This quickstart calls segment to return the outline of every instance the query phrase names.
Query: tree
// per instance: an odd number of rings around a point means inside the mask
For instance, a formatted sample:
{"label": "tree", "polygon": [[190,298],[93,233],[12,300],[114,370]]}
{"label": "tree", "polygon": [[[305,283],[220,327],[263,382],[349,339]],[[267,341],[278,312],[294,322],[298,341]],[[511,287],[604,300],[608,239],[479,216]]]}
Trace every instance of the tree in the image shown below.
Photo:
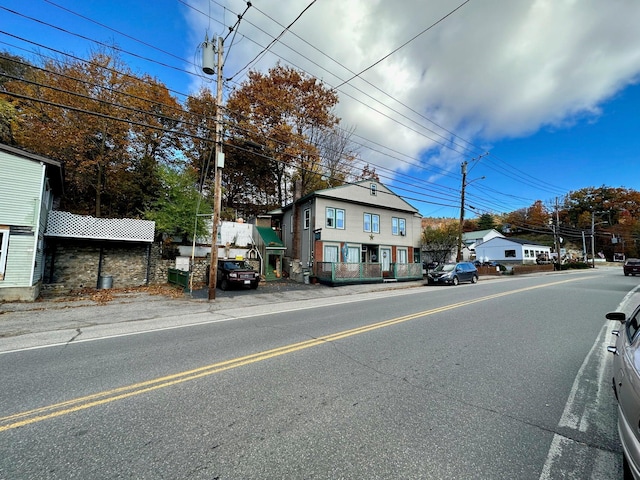
{"label": "tree", "polygon": [[426,253],[432,261],[443,263],[447,263],[458,244],[458,223],[449,223],[437,228],[425,228],[422,233],[422,251]]}
{"label": "tree", "polygon": [[264,154],[271,162],[270,169],[274,177],[280,206],[292,200],[293,185],[298,182],[301,196],[312,191],[318,178],[323,175],[319,145],[324,135],[338,124],[338,118],[333,115],[332,110],[338,101],[337,94],[323,85],[318,80],[291,68],[278,65],[265,74],[253,71],[248,74],[248,80],[230,94],[227,106],[232,135],[262,146]]}
{"label": "tree", "polygon": [[496,225],[494,218],[491,214],[486,213],[486,214],[481,215],[478,220],[477,225],[479,230],[486,230],[493,229],[497,226]]}
{"label": "tree", "polygon": [[104,216],[138,216],[157,194],[157,164],[168,160],[179,146],[176,135],[164,131],[176,129],[180,108],[163,85],[147,76],[136,77],[116,55],[103,51],[93,53],[87,61],[47,61],[43,67],[29,70],[22,79],[4,83],[5,91],[16,94],[16,127],[14,135],[17,144],[26,149],[61,160],[64,166],[66,188],[61,208],[77,213]]}
{"label": "tree", "polygon": [[159,169],[162,187],[161,194],[156,200],[145,212],[145,219],[156,221],[156,231],[167,234],[179,241],[183,241],[189,238],[210,236],[204,217],[212,213],[212,207],[201,195],[197,187],[198,183],[197,174],[192,170],[181,171],[170,167],[164,166]]}

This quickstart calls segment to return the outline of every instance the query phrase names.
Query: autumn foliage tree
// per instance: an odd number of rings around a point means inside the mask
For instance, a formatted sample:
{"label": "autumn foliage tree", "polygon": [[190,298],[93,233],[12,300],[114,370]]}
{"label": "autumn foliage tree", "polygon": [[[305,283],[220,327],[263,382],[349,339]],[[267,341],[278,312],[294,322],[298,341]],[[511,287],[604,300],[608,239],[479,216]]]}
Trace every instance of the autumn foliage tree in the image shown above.
{"label": "autumn foliage tree", "polygon": [[250,72],[246,81],[230,95],[227,105],[231,128],[231,135],[261,146],[264,155],[256,161],[269,161],[280,206],[292,200],[293,185],[298,181],[299,193],[303,195],[313,190],[315,180],[323,174],[319,145],[322,134],[333,129],[339,120],[331,111],[338,101],[337,94],[317,80],[289,67],[278,65],[265,74],[254,71]]}
{"label": "autumn foliage tree", "polygon": [[16,143],[25,149],[61,160],[65,170],[65,193],[61,207],[72,212],[98,216],[123,216],[138,217],[155,198],[159,184],[157,166],[167,160],[171,151],[180,146],[177,137],[167,132],[176,127],[181,109],[177,101],[170,96],[166,87],[148,76],[135,76],[118,57],[107,52],[95,52],[88,60],[48,61],[41,67],[30,69],[20,81],[7,81],[4,86],[16,112],[14,136]]}

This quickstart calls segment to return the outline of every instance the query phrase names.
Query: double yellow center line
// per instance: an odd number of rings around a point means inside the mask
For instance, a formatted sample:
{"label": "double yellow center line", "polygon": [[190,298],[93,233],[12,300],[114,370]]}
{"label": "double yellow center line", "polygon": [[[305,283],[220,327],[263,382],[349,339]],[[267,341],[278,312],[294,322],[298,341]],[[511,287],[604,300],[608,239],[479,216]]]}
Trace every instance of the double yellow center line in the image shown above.
{"label": "double yellow center line", "polygon": [[336,333],[276,348],[253,354],[158,378],[85,396],[0,418],[0,432],[13,429],[98,406],[212,375],[232,369],[284,355],[346,338],[443,312],[502,297],[536,289],[549,287],[582,279],[581,277],[567,280],[509,291],[447,305]]}

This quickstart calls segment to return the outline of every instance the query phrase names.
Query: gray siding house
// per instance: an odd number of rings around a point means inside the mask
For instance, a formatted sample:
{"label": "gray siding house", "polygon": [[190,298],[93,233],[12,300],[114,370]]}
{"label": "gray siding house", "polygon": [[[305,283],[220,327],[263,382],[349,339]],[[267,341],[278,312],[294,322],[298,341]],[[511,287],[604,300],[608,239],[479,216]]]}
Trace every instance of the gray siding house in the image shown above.
{"label": "gray siding house", "polygon": [[357,183],[316,191],[271,214],[278,221],[282,240],[286,249],[283,270],[294,279],[301,280],[306,276],[311,276],[324,283],[358,283],[391,280],[413,280],[422,278],[422,268],[420,255],[421,239],[421,216],[416,209],[381,183],[373,180],[366,180]]}
{"label": "gray siding house", "polygon": [[55,197],[62,193],[62,170],[60,162],[0,143],[0,301],[33,301],[39,296],[44,268],[43,254],[44,250],[44,233],[49,212],[53,207]]}

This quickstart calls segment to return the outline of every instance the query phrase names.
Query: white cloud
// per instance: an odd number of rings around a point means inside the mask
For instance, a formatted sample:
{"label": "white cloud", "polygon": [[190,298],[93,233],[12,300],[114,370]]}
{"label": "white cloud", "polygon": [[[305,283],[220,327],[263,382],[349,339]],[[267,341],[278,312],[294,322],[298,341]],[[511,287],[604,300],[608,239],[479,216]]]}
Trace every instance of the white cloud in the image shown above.
{"label": "white cloud", "polygon": [[[601,103],[629,84],[637,81],[640,73],[640,31],[636,24],[640,14],[640,3],[636,0],[611,0],[605,4],[600,0],[537,0],[533,1],[473,0],[382,62],[341,88],[339,114],[345,126],[355,126],[358,134],[415,158],[445,140],[417,125],[448,135],[420,116],[426,116],[462,137],[477,143],[528,135],[543,127],[569,125],[576,116],[597,115]],[[371,65],[443,17],[459,4],[446,0],[353,1],[319,0],[292,26],[292,31],[309,44],[288,32],[254,68],[266,70],[279,61],[301,68],[334,87]],[[260,29],[276,37],[283,29],[257,10],[259,9],[286,26],[308,5],[308,1],[284,0],[270,2],[255,0],[241,23],[225,65],[225,76],[233,74],[259,53],[261,45],[269,44],[271,38]],[[206,26],[202,17],[194,16],[192,36],[203,37]],[[406,163],[376,158],[374,162],[393,168],[406,168]],[[226,6],[232,11],[244,11],[245,1],[229,0]],[[460,160],[449,151],[440,156],[456,164]],[[365,157],[378,157],[375,152],[363,152]],[[200,9],[207,12],[207,2],[202,0]],[[376,89],[372,85],[392,96],[398,103]]]}

